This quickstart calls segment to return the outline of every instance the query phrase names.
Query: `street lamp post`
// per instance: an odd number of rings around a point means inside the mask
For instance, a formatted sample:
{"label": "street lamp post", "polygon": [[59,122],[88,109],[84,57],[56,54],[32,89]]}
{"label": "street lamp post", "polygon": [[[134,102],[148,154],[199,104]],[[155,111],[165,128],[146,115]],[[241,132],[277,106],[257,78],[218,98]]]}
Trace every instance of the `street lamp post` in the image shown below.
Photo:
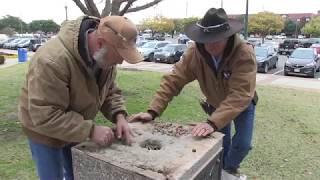
{"label": "street lamp post", "polygon": [[68,13],[67,9],[68,9],[67,5],[65,5],[65,19],[67,22],[68,18]]}
{"label": "street lamp post", "polygon": [[223,0],[221,0],[221,8],[223,8]]}
{"label": "street lamp post", "polygon": [[297,19],[295,33],[297,39],[298,37],[298,25],[300,21],[300,19]]}
{"label": "street lamp post", "polygon": [[246,0],[246,11],[245,20],[245,24],[244,37],[246,41],[248,38],[248,8],[249,0]]}

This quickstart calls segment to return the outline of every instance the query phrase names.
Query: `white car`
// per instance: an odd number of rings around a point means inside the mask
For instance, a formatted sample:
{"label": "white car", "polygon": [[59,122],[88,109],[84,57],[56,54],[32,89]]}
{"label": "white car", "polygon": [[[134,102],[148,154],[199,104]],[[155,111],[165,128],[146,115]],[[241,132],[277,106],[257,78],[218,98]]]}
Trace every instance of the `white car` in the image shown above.
{"label": "white car", "polygon": [[267,42],[263,42],[265,43],[260,46],[268,46],[273,47],[276,52],[280,51],[279,50],[279,42],[271,41],[265,41]]}
{"label": "white car", "polygon": [[143,56],[145,61],[152,61],[154,57],[154,53],[168,44],[170,44],[170,42],[164,41],[152,41],[145,43],[145,44],[138,48],[138,50]]}

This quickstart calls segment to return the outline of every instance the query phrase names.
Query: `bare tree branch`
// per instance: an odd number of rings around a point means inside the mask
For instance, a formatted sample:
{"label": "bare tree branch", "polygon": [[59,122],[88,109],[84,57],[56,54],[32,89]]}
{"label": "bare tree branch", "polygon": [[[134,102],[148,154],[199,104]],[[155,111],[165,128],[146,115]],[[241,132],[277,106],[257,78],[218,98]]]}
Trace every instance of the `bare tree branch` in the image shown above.
{"label": "bare tree branch", "polygon": [[96,17],[100,17],[100,14],[94,2],[92,1],[94,0],[84,0],[88,10],[91,14],[92,15]]}
{"label": "bare tree branch", "polygon": [[80,0],[73,0],[75,4],[79,7],[82,12],[87,15],[91,15],[87,8],[86,8]]}
{"label": "bare tree branch", "polygon": [[126,13],[133,12],[135,12],[146,9],[155,5],[162,1],[163,0],[155,0],[149,3],[147,3],[143,5],[132,8],[129,8]]}
{"label": "bare tree branch", "polygon": [[111,15],[118,15],[119,14],[119,10],[121,6],[122,3],[128,0],[113,0],[112,3],[111,11]]}
{"label": "bare tree branch", "polygon": [[105,6],[101,13],[101,17],[109,16],[109,15],[111,11],[111,0],[106,0],[105,2]]}
{"label": "bare tree branch", "polygon": [[123,16],[132,5],[135,1],[138,1],[136,0],[128,0],[128,1],[125,7],[120,11],[119,16]]}

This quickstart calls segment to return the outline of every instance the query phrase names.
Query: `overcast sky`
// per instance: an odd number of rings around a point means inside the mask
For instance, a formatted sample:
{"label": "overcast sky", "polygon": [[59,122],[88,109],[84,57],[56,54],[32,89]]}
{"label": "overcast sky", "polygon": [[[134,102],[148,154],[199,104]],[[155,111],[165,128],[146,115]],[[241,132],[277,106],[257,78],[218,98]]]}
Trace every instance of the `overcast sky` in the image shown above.
{"label": "overcast sky", "polygon": [[[66,4],[68,8],[68,15],[69,19],[74,19],[83,14],[76,6],[72,0],[1,0],[0,13],[0,17],[7,15],[11,15],[21,17],[27,24],[33,20],[46,19],[51,19],[60,24],[65,18],[65,8]],[[134,13],[126,14],[126,16],[133,20],[135,23],[139,23],[143,18],[150,17],[157,15],[161,15],[172,18],[179,18],[191,16],[195,16],[202,17],[207,9],[211,7],[220,7],[221,3],[221,0],[164,0],[159,5],[145,10]],[[320,8],[320,0],[249,0],[249,13],[256,13],[262,11],[269,11],[277,13],[316,13]],[[245,11],[245,4],[246,0],[223,0],[223,6],[228,14],[243,14]],[[150,0],[139,0],[135,5],[152,1]],[[95,0],[95,2],[99,2],[103,0]]]}

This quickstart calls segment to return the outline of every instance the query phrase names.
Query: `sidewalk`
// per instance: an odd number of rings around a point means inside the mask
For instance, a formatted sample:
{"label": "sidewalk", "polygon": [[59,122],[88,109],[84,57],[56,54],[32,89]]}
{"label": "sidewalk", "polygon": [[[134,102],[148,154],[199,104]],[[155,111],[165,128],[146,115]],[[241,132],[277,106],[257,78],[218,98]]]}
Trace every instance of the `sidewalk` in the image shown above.
{"label": "sidewalk", "polygon": [[0,65],[0,69],[6,68],[14,65],[18,64],[18,59],[16,58],[9,58],[11,59],[6,59],[4,64]]}
{"label": "sidewalk", "polygon": [[[320,79],[315,79],[300,77],[288,76],[284,76],[268,74],[262,74],[258,73],[257,76],[257,84],[262,85],[268,85],[282,87],[286,87],[290,88],[308,90],[320,92]],[[125,62],[123,64],[118,66],[120,69],[135,70],[140,70],[149,71],[160,72],[164,73],[169,72],[173,69],[171,64],[163,64],[155,63],[143,62],[136,64],[129,64]]]}
{"label": "sidewalk", "polygon": [[[262,74],[258,73],[257,76],[257,84],[260,85],[267,85],[274,86],[283,87],[313,91],[320,92],[320,79],[315,79],[300,77],[288,76],[284,76],[268,74]],[[123,64],[118,66],[120,69],[129,70],[137,70],[146,71],[159,72],[164,73],[169,72],[173,69],[171,64],[161,64],[157,63],[143,62],[136,64],[129,64],[125,62]],[[4,65],[0,65],[0,69],[9,67],[13,65],[18,64],[18,59],[7,59]]]}
{"label": "sidewalk", "polygon": [[288,76],[284,76],[268,74],[257,74],[257,84],[262,85],[268,85],[275,86],[292,88],[297,89],[301,89],[315,91],[320,92],[320,79],[316,79],[301,77]]}
{"label": "sidewalk", "polygon": [[[18,60],[18,58],[6,58],[5,63],[1,65],[0,64],[0,69],[6,68],[17,64],[19,63]],[[12,54],[17,54],[17,50],[16,50],[0,49],[0,53],[1,52]],[[31,56],[35,53],[33,52],[28,51],[28,57],[27,61],[29,61]]]}

